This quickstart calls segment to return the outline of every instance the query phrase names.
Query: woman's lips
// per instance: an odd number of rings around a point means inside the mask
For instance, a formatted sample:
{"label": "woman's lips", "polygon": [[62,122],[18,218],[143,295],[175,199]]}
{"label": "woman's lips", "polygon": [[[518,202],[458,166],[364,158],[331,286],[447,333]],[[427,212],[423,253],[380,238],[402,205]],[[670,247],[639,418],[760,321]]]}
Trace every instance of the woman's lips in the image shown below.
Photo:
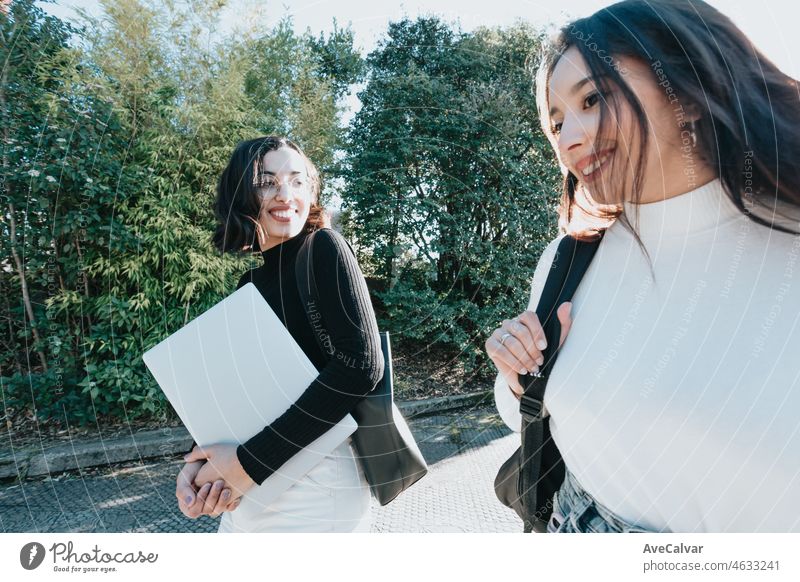
{"label": "woman's lips", "polygon": [[292,217],[296,214],[296,210],[292,209],[273,209],[268,212],[269,216],[278,222],[287,223],[291,221]]}
{"label": "woman's lips", "polygon": [[604,170],[608,167],[613,155],[614,149],[601,152],[597,155],[592,157],[589,163],[583,163],[579,171],[579,179],[587,182],[591,182],[601,175]]}

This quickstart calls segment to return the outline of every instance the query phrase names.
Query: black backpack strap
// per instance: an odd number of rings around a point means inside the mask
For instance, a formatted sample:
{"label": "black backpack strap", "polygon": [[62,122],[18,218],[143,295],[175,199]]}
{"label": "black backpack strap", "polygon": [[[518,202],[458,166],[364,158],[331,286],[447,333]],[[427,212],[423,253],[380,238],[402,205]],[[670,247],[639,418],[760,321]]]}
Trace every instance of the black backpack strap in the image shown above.
{"label": "black backpack strap", "polygon": [[[564,302],[571,301],[600,244],[601,238],[591,241],[581,241],[566,235],[560,242],[536,309],[536,313],[545,333],[548,347],[543,351],[544,361],[537,376],[527,375],[518,377],[524,390],[520,403],[522,421],[520,470],[521,484],[520,494],[531,518],[525,524],[526,531],[532,531],[534,521],[540,519],[552,511],[552,507],[547,506],[549,499],[536,499],[540,482],[544,482],[546,493],[557,490],[564,477],[564,466],[559,452],[550,435],[548,419],[543,416],[543,403],[548,377],[557,359],[561,329],[557,314],[558,307]],[[548,468],[542,475],[542,464]]]}
{"label": "black backpack strap", "polygon": [[560,242],[536,309],[536,313],[546,335],[547,347],[543,352],[544,364],[540,367],[539,376],[520,376],[520,381],[524,389],[520,408],[523,418],[534,419],[542,416],[544,394],[548,376],[557,359],[561,329],[556,312],[560,305],[571,300],[592,260],[600,243],[600,239],[593,241],[580,241],[570,236],[565,236]]}

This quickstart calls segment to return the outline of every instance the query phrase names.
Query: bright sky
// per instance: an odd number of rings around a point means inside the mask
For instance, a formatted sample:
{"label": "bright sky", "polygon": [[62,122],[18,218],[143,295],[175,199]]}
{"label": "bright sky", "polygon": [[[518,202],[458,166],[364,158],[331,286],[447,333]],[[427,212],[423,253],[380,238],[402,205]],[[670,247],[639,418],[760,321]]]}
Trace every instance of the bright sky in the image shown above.
{"label": "bright sky", "polygon": [[[435,14],[450,22],[459,22],[463,30],[468,31],[480,26],[507,26],[521,19],[538,26],[558,25],[576,17],[586,16],[615,2],[597,0],[406,0],[400,3],[382,0],[302,0],[281,2],[245,0],[228,0],[220,28],[220,35],[232,33],[237,27],[248,28],[247,18],[263,19],[265,28],[273,27],[284,15],[292,15],[296,32],[310,29],[316,35],[321,31],[331,31],[335,18],[341,28],[350,24],[354,32],[356,45],[365,54],[374,48],[390,22],[405,17]],[[794,0],[708,0],[711,4],[730,17],[747,34],[754,44],[783,70],[795,78],[800,78],[800,37],[796,30],[800,17],[800,2]],[[95,16],[100,10],[97,0],[61,0],[54,4],[41,4],[46,10],[65,19],[74,14],[73,7],[82,7]],[[342,121],[346,123],[359,107],[358,98],[351,94],[346,104],[348,110]],[[259,11],[252,10],[253,5],[258,5]]]}
{"label": "bright sky", "polygon": [[[349,24],[354,32],[356,45],[365,55],[374,48],[386,30],[389,22],[407,17],[435,14],[452,23],[458,21],[464,31],[468,31],[480,26],[508,26],[521,19],[538,26],[560,25],[573,18],[585,16],[616,1],[585,0],[405,0],[400,3],[383,0],[301,0],[280,2],[245,0],[228,0],[220,28],[220,35],[231,34],[237,27],[250,28],[246,18],[263,20],[265,29],[271,28],[288,13],[292,16],[296,31],[300,32],[310,28],[316,37],[320,31],[330,32],[335,18],[341,28]],[[714,6],[727,15],[745,32],[755,45],[788,74],[800,79],[800,37],[796,30],[800,17],[800,2],[793,0],[707,0]],[[82,7],[95,16],[101,12],[97,0],[57,0],[57,4],[41,4],[46,10],[62,18],[70,18],[74,13],[73,7]],[[347,98],[341,122],[346,125],[360,107],[356,87]],[[338,207],[338,198],[326,201],[330,208]],[[255,3],[260,10],[252,10]]]}
{"label": "bright sky", "polygon": [[[584,16],[612,3],[594,0],[407,0],[401,2],[377,0],[299,0],[291,2],[260,2],[266,27],[272,26],[286,13],[293,15],[296,30],[329,31],[335,17],[341,25],[351,24],[355,34],[357,46],[367,51],[372,49],[391,21],[424,14],[436,14],[451,22],[458,20],[465,31],[481,25],[508,25],[521,18],[536,25],[559,24],[572,17]],[[710,3],[732,18],[764,53],[795,78],[800,77],[800,37],[796,30],[800,17],[800,3],[794,0],[711,0]],[[243,16],[254,13],[242,7],[252,4],[252,0],[229,0],[229,5],[225,12],[222,32],[231,31],[243,23]],[[69,16],[74,6],[81,6],[96,14],[99,4],[93,0],[62,0],[53,5],[44,5],[47,10],[62,17]]]}

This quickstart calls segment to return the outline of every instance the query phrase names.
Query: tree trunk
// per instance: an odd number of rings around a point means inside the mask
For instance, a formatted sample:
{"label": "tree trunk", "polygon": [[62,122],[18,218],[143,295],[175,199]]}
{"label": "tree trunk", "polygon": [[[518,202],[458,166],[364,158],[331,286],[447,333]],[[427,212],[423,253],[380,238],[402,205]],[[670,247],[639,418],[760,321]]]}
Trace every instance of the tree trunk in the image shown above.
{"label": "tree trunk", "polygon": [[[9,202],[9,213],[10,217],[9,226],[11,237],[11,250],[21,285],[24,304],[30,323],[35,345],[41,346],[41,340],[36,326],[35,319],[24,270],[24,267],[17,251],[17,244],[15,214],[15,209],[13,204]],[[44,372],[48,371],[45,355],[41,349],[37,349],[37,353],[43,368]],[[4,165],[4,171],[5,172],[7,166]],[[0,101],[0,107],[4,104]],[[4,159],[4,163],[8,160]]]}
{"label": "tree trunk", "polygon": [[395,249],[397,245],[397,240],[399,236],[399,226],[401,207],[401,194],[398,188],[395,199],[395,210],[392,217],[392,224],[390,236],[390,248],[385,265],[386,277],[389,291],[393,288],[395,283],[394,278],[394,269]]}
{"label": "tree trunk", "polygon": [[20,375],[23,375],[23,369],[20,361],[18,357],[18,352],[16,344],[13,323],[11,316],[11,305],[7,294],[6,293],[5,309],[6,313],[10,315],[7,317],[8,323],[9,338],[7,346],[7,353],[13,358],[15,367]]}
{"label": "tree trunk", "polygon": [[[81,272],[83,279],[84,289],[84,293],[87,303],[90,297],[90,290],[88,278],[89,278],[85,261],[79,242],[80,236],[77,234],[74,240],[81,268]],[[81,311],[86,322],[86,329],[88,334],[91,335],[93,323],[90,315],[89,314],[90,310],[88,309],[84,310],[82,306]]]}
{"label": "tree trunk", "polygon": [[[29,319],[35,345],[42,346],[37,328],[24,270],[22,262],[17,251],[15,212],[14,204],[10,202],[11,196],[7,180],[9,163],[5,148],[4,147],[2,162],[3,182],[9,201],[9,226],[11,238],[10,245],[12,254],[21,284],[24,306]],[[3,137],[5,145],[9,143],[9,124],[6,118],[6,105],[5,88],[7,84],[7,67],[3,67],[0,83],[0,110],[3,116]],[[45,354],[38,348],[37,353],[44,371],[48,370]]]}

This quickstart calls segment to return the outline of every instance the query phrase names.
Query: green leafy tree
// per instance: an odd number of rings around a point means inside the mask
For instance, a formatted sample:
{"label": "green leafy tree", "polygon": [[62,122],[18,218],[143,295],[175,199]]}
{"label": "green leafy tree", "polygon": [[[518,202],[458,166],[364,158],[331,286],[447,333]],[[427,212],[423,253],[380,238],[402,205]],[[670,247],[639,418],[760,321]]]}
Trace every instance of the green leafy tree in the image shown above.
{"label": "green leafy tree", "polygon": [[[210,210],[217,178],[236,142],[257,135],[276,132],[291,135],[304,144],[315,159],[330,160],[338,137],[338,109],[330,78],[315,65],[310,37],[295,36],[288,21],[281,22],[276,29],[257,35],[248,34],[206,49],[198,40],[210,36],[212,30],[202,30],[210,15],[141,10],[138,0],[115,2],[95,39],[92,53],[105,75],[133,136],[132,162],[149,173],[132,202],[118,209],[135,236],[135,244],[123,245],[94,263],[94,274],[107,282],[106,301],[111,315],[104,334],[90,344],[97,361],[82,383],[87,390],[106,395],[112,402],[136,401],[136,412],[157,412],[164,404],[161,394],[141,363],[139,354],[227,295],[239,275],[251,262],[222,257],[209,246],[214,224]],[[112,334],[121,340],[107,343],[104,338]],[[107,54],[121,60],[102,61]],[[134,354],[119,361],[118,353]],[[137,47],[128,53],[122,47]],[[140,55],[150,55],[144,64]]]}
{"label": "green leafy tree", "polygon": [[16,408],[28,408],[42,416],[63,417],[64,411],[74,411],[84,420],[89,407],[78,386],[83,374],[84,339],[96,331],[91,304],[84,303],[101,292],[96,281],[89,276],[90,263],[108,248],[112,232],[124,239],[126,231],[113,214],[114,205],[129,193],[118,185],[136,172],[125,167],[126,138],[109,104],[91,93],[78,78],[91,75],[69,43],[76,30],[44,12],[30,1],[20,0],[11,4],[8,14],[0,14],[0,28],[3,38],[0,54],[4,64],[0,86],[0,115],[2,119],[2,193],[3,197],[2,280],[4,335],[2,361],[5,402]]}
{"label": "green leafy tree", "polygon": [[3,314],[2,379],[7,407],[33,410],[41,417],[65,417],[87,423],[104,414],[124,418],[146,415],[164,417],[170,410],[140,358],[143,352],[231,292],[238,274],[252,264],[250,258],[221,257],[209,244],[214,225],[211,208],[218,176],[237,141],[267,133],[283,133],[298,138],[315,157],[330,165],[342,132],[339,123],[341,89],[361,67],[349,31],[339,31],[328,38],[294,34],[288,20],[269,31],[248,32],[210,44],[222,5],[218,2],[159,3],[140,0],[103,0],[101,17],[84,16],[81,29],[47,16],[29,0],[18,0],[7,15],[0,14],[5,67],[0,104],[3,121],[3,225],[2,268]]}
{"label": "green leafy tree", "polygon": [[464,34],[433,17],[391,23],[386,38],[368,58],[368,84],[360,96],[363,106],[356,115],[349,134],[344,174],[347,185],[343,197],[349,230],[361,240],[381,287],[387,325],[406,337],[453,346],[461,350],[464,363],[473,367],[482,361],[482,345],[489,330],[524,304],[531,274],[544,245],[555,235],[558,171],[546,139],[539,129],[528,62],[541,44],[540,34],[523,25],[501,30],[484,29]]}

